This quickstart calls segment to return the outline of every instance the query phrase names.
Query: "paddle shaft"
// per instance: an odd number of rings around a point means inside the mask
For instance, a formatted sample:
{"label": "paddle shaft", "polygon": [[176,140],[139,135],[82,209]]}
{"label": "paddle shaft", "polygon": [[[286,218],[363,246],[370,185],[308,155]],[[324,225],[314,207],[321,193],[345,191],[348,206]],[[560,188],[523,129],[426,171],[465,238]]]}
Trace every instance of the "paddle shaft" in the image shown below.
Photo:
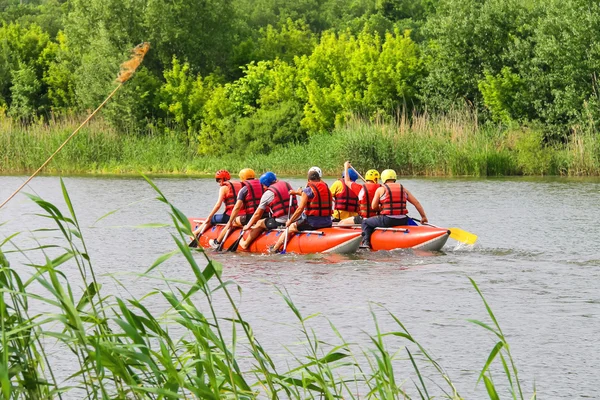
{"label": "paddle shaft", "polygon": [[359,178],[365,182],[365,183],[367,182],[363,176],[353,167],[351,167],[357,174]]}

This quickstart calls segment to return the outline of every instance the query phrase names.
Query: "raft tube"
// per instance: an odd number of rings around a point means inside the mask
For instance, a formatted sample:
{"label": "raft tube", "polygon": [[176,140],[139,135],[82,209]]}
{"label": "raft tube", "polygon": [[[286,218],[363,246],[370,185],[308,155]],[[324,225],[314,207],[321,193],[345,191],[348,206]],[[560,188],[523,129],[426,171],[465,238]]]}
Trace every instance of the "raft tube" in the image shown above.
{"label": "raft tube", "polygon": [[[420,225],[418,226],[402,226],[387,228],[377,228],[371,237],[372,251],[402,249],[409,248],[430,251],[440,251],[448,239],[450,232],[447,228],[442,228]],[[351,230],[361,232],[361,227],[349,225],[348,226],[338,225],[335,229],[340,229]]]}
{"label": "raft tube", "polygon": [[[331,253],[344,254],[353,253],[358,250],[362,238],[360,230],[343,230],[336,228],[323,228],[309,233],[298,233],[290,237],[287,244],[286,253],[304,254],[317,253]],[[236,250],[242,252],[261,253],[268,253],[268,247],[276,243],[280,236],[286,230],[273,230],[265,232],[254,241],[246,251],[240,247]],[[210,248],[209,240],[216,239],[224,227],[224,225],[216,225],[207,230],[198,240],[199,245],[205,248]],[[228,235],[223,246],[223,251],[227,250],[239,237],[240,233],[240,228],[235,228]],[[193,231],[203,223],[204,219],[200,218],[188,218]]]}

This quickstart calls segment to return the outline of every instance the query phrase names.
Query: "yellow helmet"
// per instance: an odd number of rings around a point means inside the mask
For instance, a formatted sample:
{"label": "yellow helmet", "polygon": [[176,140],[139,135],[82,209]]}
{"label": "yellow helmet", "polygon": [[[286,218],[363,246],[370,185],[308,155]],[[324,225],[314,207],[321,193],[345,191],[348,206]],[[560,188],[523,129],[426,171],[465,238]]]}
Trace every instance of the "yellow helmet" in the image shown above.
{"label": "yellow helmet", "polygon": [[249,168],[244,168],[239,172],[239,176],[242,181],[244,181],[250,179],[255,179],[256,177],[255,171]]}
{"label": "yellow helmet", "polygon": [[384,184],[387,180],[397,180],[397,176],[396,172],[392,169],[385,169],[381,174],[381,179]]}
{"label": "yellow helmet", "polygon": [[378,171],[374,169],[370,169],[372,170],[368,170],[365,175],[365,180],[369,181],[369,180],[373,181],[377,183],[378,179],[379,179],[380,175]]}

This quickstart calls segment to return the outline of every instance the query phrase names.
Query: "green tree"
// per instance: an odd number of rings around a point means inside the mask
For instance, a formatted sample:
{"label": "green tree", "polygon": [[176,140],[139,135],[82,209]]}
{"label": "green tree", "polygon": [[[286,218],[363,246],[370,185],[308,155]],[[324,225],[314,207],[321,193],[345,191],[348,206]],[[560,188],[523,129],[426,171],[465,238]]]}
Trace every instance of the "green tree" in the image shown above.
{"label": "green tree", "polygon": [[35,70],[31,66],[25,65],[21,65],[19,69],[12,71],[11,101],[9,112],[10,116],[26,120],[34,118],[40,106],[40,95],[41,83],[37,78]]}
{"label": "green tree", "polygon": [[[520,43],[527,40],[531,35],[539,14],[536,2],[527,3],[516,0],[440,0],[436,13],[429,18],[424,28],[428,41],[426,49],[427,68],[429,73],[423,84],[422,99],[431,108],[443,111],[451,109],[456,104],[462,105],[466,102],[472,105],[482,106],[482,99],[478,87],[478,82],[484,79],[484,71],[496,76],[505,67],[515,68],[523,60],[515,59]],[[526,57],[526,51],[521,55]]]}

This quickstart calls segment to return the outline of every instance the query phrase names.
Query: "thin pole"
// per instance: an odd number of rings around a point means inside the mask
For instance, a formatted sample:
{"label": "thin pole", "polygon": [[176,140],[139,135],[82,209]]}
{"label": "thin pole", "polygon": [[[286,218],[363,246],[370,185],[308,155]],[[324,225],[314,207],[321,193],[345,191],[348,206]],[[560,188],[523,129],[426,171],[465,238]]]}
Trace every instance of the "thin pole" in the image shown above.
{"label": "thin pole", "polygon": [[122,87],[123,83],[120,83],[113,91],[87,118],[58,148],[32,175],[13,193],[0,205],[0,209],[6,204],[22,189],[44,168],[63,147],[70,141],[89,120],[99,111],[118,90]]}
{"label": "thin pole", "polygon": [[353,167],[351,167],[357,174],[359,178],[363,180],[365,182],[367,182],[361,174],[360,176],[360,173]]}

